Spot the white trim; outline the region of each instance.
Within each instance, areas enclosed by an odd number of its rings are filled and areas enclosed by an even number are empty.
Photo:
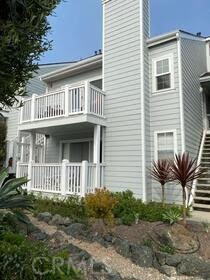
[[[141,77],[140,81],[141,93],[141,134],[142,141],[141,145],[142,153],[142,201],[145,202],[146,200],[146,156],[145,137],[145,88],[145,83],[144,54],[144,31],[143,27],[144,27],[143,21],[144,23],[143,3],[144,0],[139,0],[140,2],[140,65]]]
[[[154,131],[154,160],[157,161],[158,159],[158,134],[171,133],[173,133],[174,151],[174,154],[177,154],[178,150],[177,135],[177,130],[175,129],[171,129],[173,130],[168,130]]]
[[[164,93],[169,91],[174,90],[174,57],[173,53],[168,53],[170,54],[167,54],[157,58],[153,58],[152,61],[152,93],[155,94]],[[170,74],[170,88],[166,88],[161,90],[158,90],[157,87],[156,79],[158,76],[167,75],[165,74]],[[168,59],[169,61],[169,72],[165,73],[164,73],[160,75],[157,74],[157,62],[158,62]]]
[[[181,48],[181,38],[179,35],[179,33],[177,33],[177,44],[178,60],[178,64],[179,82],[179,88],[180,106],[180,116],[181,134],[181,141],[182,153],[184,153],[186,148],[185,145],[185,131],[184,114],[184,110],[183,85],[182,65]]]

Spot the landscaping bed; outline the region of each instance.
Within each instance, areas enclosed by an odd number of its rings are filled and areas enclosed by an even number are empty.
[[[210,237],[207,224],[194,223],[189,221],[185,226],[181,221],[182,206],[170,205],[153,202],[146,204],[133,196],[132,192],[128,191],[114,194],[105,189],[101,189],[81,199],[73,196],[63,200],[54,200],[37,198],[35,202],[35,215],[41,220],[50,225],[55,226],[69,236],[91,243],[97,242],[106,248],[114,248],[117,253],[130,260],[135,264],[141,267],[154,268],[169,276],[179,275],[196,276],[203,277],[205,280],[210,273],[209,251]],[[40,214],[40,210],[45,211]],[[206,244],[202,244],[204,239]]]

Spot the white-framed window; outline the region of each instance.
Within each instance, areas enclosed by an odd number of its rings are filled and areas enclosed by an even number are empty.
[[[161,92],[169,90],[174,88],[174,71],[173,54],[169,54],[169,55],[158,58],[153,59],[153,92]]]
[[[155,155],[155,160],[162,159],[172,159],[174,158],[174,154],[177,153],[177,137],[176,130],[173,130],[169,131],[159,131],[154,133]]]

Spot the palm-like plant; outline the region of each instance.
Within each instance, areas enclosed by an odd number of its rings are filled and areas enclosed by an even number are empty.
[[[150,171],[151,176],[152,178],[160,183],[162,191],[162,205],[166,204],[165,203],[165,184],[171,180],[170,171],[171,169],[169,161],[165,159],[160,159],[156,162],[153,162],[153,165],[151,170]]]
[[[23,195],[21,186],[27,183],[27,178],[22,178],[12,179],[5,182],[5,180],[8,176],[7,168],[6,170],[5,168],[0,171],[0,209],[4,209],[16,212],[16,209],[28,209],[32,208],[32,202],[31,198],[26,195]]]
[[[186,203],[187,199],[187,195],[186,194],[187,188],[191,188],[191,186],[193,181],[201,176],[203,172],[200,170],[200,166],[196,164],[197,159],[192,159],[190,158],[189,153],[185,153],[181,154],[175,155],[175,158],[173,162],[171,162],[171,179],[181,185],[182,189],[183,209],[183,222],[186,223],[186,213],[187,207]]]

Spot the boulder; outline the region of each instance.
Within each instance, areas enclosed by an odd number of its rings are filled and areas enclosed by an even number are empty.
[[[162,266],[161,267],[160,271],[166,275],[170,277],[176,276],[177,274],[176,268],[172,266],[164,265]]]
[[[39,241],[43,241],[44,240],[48,238],[46,237],[48,237],[46,233],[40,230],[36,230],[38,231],[35,231],[31,233],[31,237]]]
[[[63,224],[63,222],[64,218],[58,214],[55,214],[52,218],[49,224],[51,225],[55,225],[58,226]]]
[[[183,257],[182,261],[179,265],[178,264],[177,271],[179,275],[196,276],[202,277],[205,279],[210,279],[210,262],[204,261],[203,259],[193,255],[191,255]]]
[[[154,257],[153,250],[150,248],[146,246],[136,245],[130,245],[130,252],[131,260],[136,264],[142,267],[152,267],[153,265],[153,261]]]
[[[182,253],[191,253],[195,251],[199,248],[199,244],[196,235],[188,230],[187,228],[180,224],[175,224],[171,226],[167,226],[164,224],[160,225],[158,225],[155,229],[155,234],[157,239],[159,243],[166,245],[166,244],[174,248],[175,248],[176,251],[180,251]]]
[[[43,221],[47,223],[49,223],[49,222],[52,218],[52,217],[51,213],[47,212],[42,212],[44,213],[39,213],[37,217],[39,221],[40,220]]]
[[[65,232],[69,235],[74,236],[72,237],[78,238],[78,236],[82,236],[86,234],[85,233],[87,229],[86,225],[79,223],[74,223],[72,224],[67,227],[66,226]]]
[[[125,257],[129,258],[130,256],[130,245],[128,241],[120,239],[121,238],[115,238],[114,242],[113,240],[113,245],[116,251],[116,252]]]

